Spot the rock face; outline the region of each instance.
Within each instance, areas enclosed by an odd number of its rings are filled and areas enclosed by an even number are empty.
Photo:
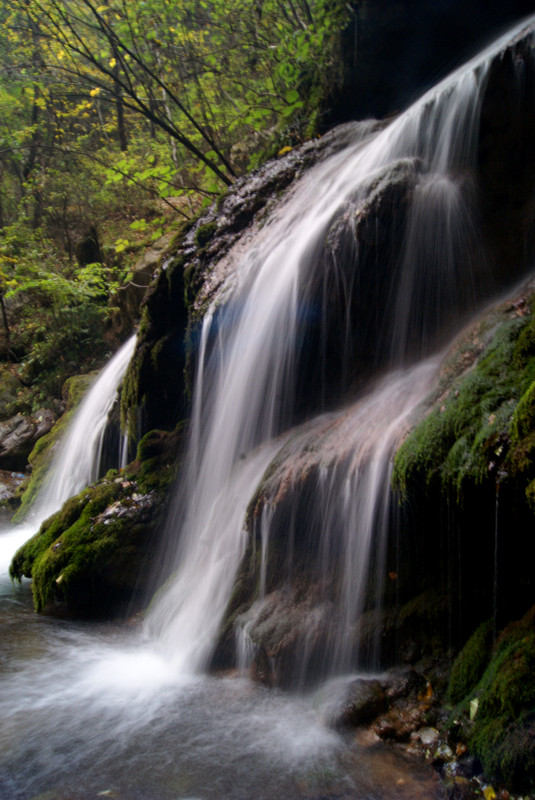
[[[533,596],[534,585],[529,564],[534,553],[529,537],[524,536],[533,514],[532,497],[533,464],[531,453],[531,411],[533,352],[531,346],[535,286],[530,282],[521,293],[489,313],[466,332],[444,363],[441,386],[422,421],[408,437],[396,456],[393,480],[401,491],[407,528],[419,545],[422,558],[429,569],[440,562],[450,573],[449,593],[461,597],[458,612],[468,619],[464,634],[495,611],[497,626],[528,607]],[[446,556],[442,549],[451,533],[453,519],[456,527],[457,553]],[[494,550],[500,548],[499,573],[497,577]],[[439,533],[429,538],[429,525],[438,526]],[[417,578],[413,570],[402,579],[411,582]],[[460,501],[452,508],[452,498]]]
[[[20,414],[0,423],[0,468],[5,470],[24,471],[28,465],[28,458],[38,439],[50,431],[56,421],[57,415],[51,409],[40,409],[31,417]]]

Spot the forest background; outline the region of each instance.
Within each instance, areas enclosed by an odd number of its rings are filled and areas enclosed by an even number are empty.
[[[143,252],[165,234],[179,235],[204,206],[215,201],[228,185],[266,160],[346,119],[391,114],[477,46],[497,27],[532,10],[533,2],[469,2],[406,0],[139,0],[2,0],[0,10],[0,418],[18,412],[29,413],[58,399],[67,376],[99,367],[124,333],[112,323],[118,296],[133,280],[132,268]]]

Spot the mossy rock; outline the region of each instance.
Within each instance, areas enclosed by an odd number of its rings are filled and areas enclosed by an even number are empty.
[[[516,358],[519,335],[531,324],[529,319],[509,315],[505,312],[491,338],[470,370],[453,381],[434,404],[428,414],[411,433],[396,454],[393,478],[394,483],[405,495],[411,493],[411,487],[420,489],[431,484],[461,492],[466,481],[477,485],[487,481],[493,466],[503,462],[505,438],[509,437],[514,417],[526,382],[526,375],[533,367],[532,358]]]
[[[31,577],[35,610],[93,618],[113,617],[143,602],[156,553],[155,535],[166,504],[168,488],[176,473],[177,455],[181,434],[180,428],[172,433],[157,431],[149,433],[140,444],[138,453],[141,457],[119,474],[111,470],[106,477],[67,501],[59,511],[43,523],[38,533],[21,547],[14,556],[10,569],[11,578],[20,580],[23,576]]]
[[[213,238],[217,229],[217,222],[215,221],[210,221],[202,225],[198,226],[195,232],[195,244],[201,248],[205,247]]]
[[[490,661],[473,694],[478,696],[478,707],[469,741],[471,748],[480,759],[487,775],[493,779],[503,781],[510,790],[517,792],[527,792],[535,790],[535,682],[533,678],[535,671],[535,606],[521,620],[506,627],[498,639]]]
[[[492,620],[481,624],[467,642],[452,666],[448,691],[449,702],[457,706],[477,685],[482,676],[489,661],[492,648],[494,630]]]

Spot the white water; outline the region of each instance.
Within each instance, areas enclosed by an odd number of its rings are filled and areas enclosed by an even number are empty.
[[[391,755],[378,748],[378,758],[349,744],[321,723],[309,698],[270,693],[242,679],[214,679],[196,675],[207,661],[245,544],[243,517],[263,471],[279,448],[291,445],[292,395],[301,305],[301,283],[315,267],[311,256],[334,212],[341,204],[355,212],[366,200],[372,178],[390,161],[408,155],[421,157],[425,175],[419,181],[420,206],[410,216],[407,238],[399,246],[400,282],[378,290],[389,309],[391,291],[399,300],[397,315],[402,329],[420,304],[416,279],[405,270],[438,258],[451,295],[433,312],[446,324],[450,308],[470,305],[471,279],[458,291],[457,280],[471,265],[457,263],[466,245],[472,242],[474,223],[458,218],[459,209],[468,208],[469,183],[447,174],[450,167],[467,169],[475,127],[461,129],[468,119],[477,125],[478,87],[484,79],[486,54],[423,99],[381,133],[338,154],[307,177],[262,235],[271,243],[269,252],[261,242],[239,267],[240,282],[214,344],[209,342],[213,319],[206,320],[197,382],[188,471],[169,527],[180,540],[175,574],[154,605],[144,636],[99,626],[68,624],[33,615],[29,610],[27,588],[1,585],[2,621],[0,664],[0,795],[13,800],[28,800],[40,794],[82,800],[97,796],[114,796],[131,800],[273,800],[328,796],[365,800],[379,797],[430,800],[443,794],[432,784],[413,785],[408,774],[391,768],[381,784],[381,772]],[[342,549],[348,561],[340,611],[351,626],[363,580],[352,572],[365,573],[368,547],[384,509],[391,451],[413,409],[426,392],[436,364],[426,361],[403,374],[398,361],[413,350],[402,334],[401,341],[389,340],[395,370],[346,412],[316,421],[325,446],[320,497],[325,499],[324,528],[337,516],[346,534]],[[268,595],[272,508],[266,508],[261,547],[260,596]],[[331,420],[341,436],[354,455],[336,465],[329,457],[329,431],[321,427]],[[455,246],[432,251],[432,233],[443,212],[448,211],[448,234],[439,240]],[[423,215],[432,229],[421,240],[410,225]],[[321,543],[327,558],[337,544],[326,536]],[[241,642],[244,663],[251,653],[247,640]],[[428,320],[423,320],[419,333],[426,339]],[[347,654],[338,652],[338,663],[345,663]]]
[[[67,499],[75,495],[85,487],[97,479],[102,450],[103,439],[109,412],[115,401],[119,385],[124,375],[135,346],[136,336],[132,335],[114,355],[100,373],[83,399],[55,456],[44,485],[35,503],[32,521],[41,522],[60,508]]]

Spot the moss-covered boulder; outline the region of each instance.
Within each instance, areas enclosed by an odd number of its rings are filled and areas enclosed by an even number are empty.
[[[10,569],[11,576],[19,580],[24,576],[31,578],[35,610],[95,618],[115,616],[141,604],[147,590],[153,562],[157,552],[155,533],[166,503],[169,487],[176,473],[177,454],[181,433],[180,428],[171,433],[152,431],[139,443],[137,460],[119,474],[113,470],[104,478],[67,501],[59,511],[43,523],[38,533],[15,554]]]
[[[489,661],[493,643],[494,625],[490,620],[481,624],[475,631],[457,657],[452,666],[448,689],[448,700],[454,705],[460,703],[477,685]]]

